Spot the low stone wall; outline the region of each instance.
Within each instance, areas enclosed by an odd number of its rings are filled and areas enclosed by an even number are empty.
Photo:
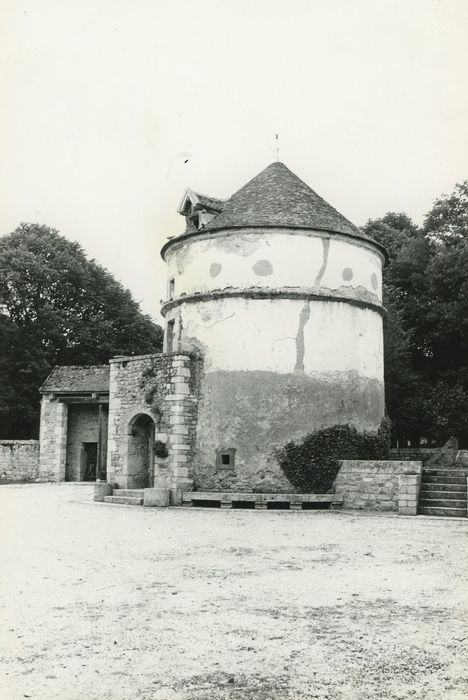
[[[0,440],[0,479],[5,479],[13,481],[33,481],[38,479],[39,475],[39,440]]]
[[[335,481],[335,493],[343,497],[343,508],[385,511],[398,511],[399,489],[399,476],[406,474],[421,474],[422,464],[418,461],[377,461],[343,460],[338,474]]]

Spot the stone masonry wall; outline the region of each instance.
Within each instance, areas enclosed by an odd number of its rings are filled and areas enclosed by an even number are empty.
[[[98,443],[99,437],[99,409],[98,405],[75,404],[69,406],[68,411],[67,442],[66,465],[66,481],[78,481],[82,478],[81,471],[81,444],[84,442],[93,442]]]
[[[0,479],[6,479],[14,481],[34,481],[38,479],[39,475],[39,440],[0,440]]]
[[[173,353],[111,359],[107,477],[108,481],[124,489],[128,484],[129,439],[131,435],[131,425],[136,416],[143,414],[151,417],[155,425],[155,440],[167,444],[168,458],[155,458],[154,473],[155,479],[162,480],[173,492],[190,488],[192,484],[192,463],[196,432],[199,376],[199,361],[184,353]]]
[[[357,509],[397,511],[399,494],[399,476],[406,474],[420,474],[422,469],[421,462],[411,461],[373,461],[343,460],[338,474],[335,481],[335,494],[343,496],[343,508]]]
[[[424,464],[430,459],[440,452],[440,448],[391,448],[389,456],[391,460],[400,461],[420,461]]]
[[[39,440],[40,444],[40,455],[39,478],[42,481],[63,481],[65,477],[66,440],[67,418],[67,405],[58,401],[54,398],[47,395],[43,395],[41,405],[40,436]]]

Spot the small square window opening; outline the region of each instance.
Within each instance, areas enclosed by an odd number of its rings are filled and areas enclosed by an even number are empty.
[[[234,466],[235,448],[230,448],[226,449],[217,451],[216,458],[216,467],[219,469],[228,469],[233,470]]]

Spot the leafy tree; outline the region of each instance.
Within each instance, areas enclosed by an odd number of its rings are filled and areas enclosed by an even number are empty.
[[[54,365],[81,365],[106,363],[112,356],[120,354],[141,354],[160,351],[162,343],[162,329],[142,313],[130,293],[103,268],[93,260],[88,259],[79,244],[68,241],[54,229],[36,224],[22,224],[13,232],[0,239],[0,369],[3,375],[0,390],[0,436],[8,438],[28,438],[37,434],[39,411],[39,388]]]
[[[426,216],[424,226],[424,230],[427,236],[432,240],[436,242],[448,244],[454,244],[461,240],[466,240],[468,233],[468,180],[456,185],[452,194],[448,195],[444,195],[435,202],[432,209]]]
[[[389,262],[384,270],[383,295],[388,314],[384,326],[386,395],[388,411],[393,423],[393,436],[403,444],[408,440],[417,445],[421,437],[441,443],[454,433],[462,445],[468,445],[468,182],[456,186],[454,192],[437,200],[425,220],[424,228],[418,229],[405,214],[388,214],[381,219],[371,220],[364,228],[366,233],[386,246],[389,253]]]

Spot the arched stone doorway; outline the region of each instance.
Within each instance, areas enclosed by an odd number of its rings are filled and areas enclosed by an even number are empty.
[[[127,488],[132,489],[151,487],[153,485],[154,457],[153,453],[155,426],[153,419],[147,414],[140,413],[133,418],[129,424],[128,439],[127,462]]]

